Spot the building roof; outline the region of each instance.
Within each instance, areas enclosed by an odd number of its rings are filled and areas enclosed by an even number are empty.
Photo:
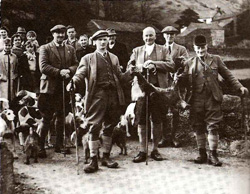
[[[227,19],[218,21],[218,25],[222,27],[224,27],[229,24],[235,19],[232,18]]]
[[[156,33],[160,33],[160,30],[158,29],[154,26],[150,24],[142,23],[124,22],[109,21],[93,19],[88,23],[88,26],[90,26],[90,28],[104,29],[111,28],[115,29],[115,31],[122,32],[142,32],[145,28],[150,26],[154,28],[156,31]],[[97,29],[92,29],[95,30]]]
[[[207,24],[205,23],[191,23],[187,28],[187,29],[177,36],[186,36],[192,32],[198,29],[206,29],[211,30],[209,29],[216,30],[223,30],[223,28],[216,23]]]

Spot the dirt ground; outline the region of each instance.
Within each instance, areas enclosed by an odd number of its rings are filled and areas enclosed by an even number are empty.
[[[128,156],[119,155],[119,149],[114,145],[112,156],[119,164],[119,169],[110,169],[100,166],[99,172],[92,174],[85,174],[83,170],[84,169],[82,148],[80,148],[80,162],[78,166],[78,176],[75,155],[75,149],[71,148],[72,154],[65,157],[62,154],[54,153],[53,149],[47,150],[48,158],[44,159],[39,159],[39,163],[34,164],[32,159],[30,166],[23,163],[25,155],[18,150],[19,159],[14,162],[16,185],[16,194],[111,194],[126,194],[130,193],[137,194],[248,194],[250,191],[250,165],[249,160],[232,157],[227,153],[220,153],[220,158],[223,163],[223,167],[214,167],[206,164],[200,165],[194,164],[192,160],[197,156],[197,151],[194,147],[172,148],[161,148],[159,149],[165,159],[164,161],[154,161],[150,158],[147,166],[145,163],[136,164],[132,162],[132,158],[138,153],[138,143],[134,140],[129,140],[127,144],[128,152]],[[151,150],[151,143],[149,149],[149,154]]]

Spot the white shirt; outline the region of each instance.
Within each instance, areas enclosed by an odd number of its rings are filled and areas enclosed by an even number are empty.
[[[146,49],[145,50],[148,56],[151,55],[151,54],[153,51],[155,44],[155,43],[151,45],[146,45]]]

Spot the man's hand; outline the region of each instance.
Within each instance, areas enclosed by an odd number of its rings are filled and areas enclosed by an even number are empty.
[[[71,80],[67,86],[66,85],[66,90],[69,91],[74,91],[75,89],[75,83],[72,81]]]
[[[143,67],[150,70],[156,71],[156,67],[153,61],[151,60],[146,60],[148,61],[144,62]]]
[[[248,96],[249,94],[249,92],[247,88],[245,87],[241,87],[240,90],[242,96]]]
[[[70,77],[70,70],[68,69],[62,69],[60,72],[61,77],[65,78],[66,79]]]
[[[139,71],[139,70],[136,66],[132,65],[130,65],[128,69],[128,70],[130,73],[131,74],[138,73]]]

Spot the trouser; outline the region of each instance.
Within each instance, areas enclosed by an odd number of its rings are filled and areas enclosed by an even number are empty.
[[[63,146],[63,136],[64,132],[63,123],[65,122],[65,118],[63,116],[63,98],[62,91],[59,91],[54,94],[47,94],[41,93],[38,98],[38,107],[42,116],[41,133],[40,149],[44,149],[45,141],[47,135],[50,128],[52,118],[55,116],[55,123],[56,139],[56,143],[55,148],[59,148]],[[65,115],[66,117],[70,110],[69,99],[69,94],[65,92]]]
[[[197,144],[198,148],[205,148],[206,146],[206,133],[208,133],[208,137],[207,137],[210,150],[216,150],[217,148],[219,137],[218,133],[220,126],[220,122],[222,121],[223,117],[221,109],[221,102],[216,101],[213,97],[211,92],[205,88],[204,88],[202,92],[200,93],[194,93],[191,100],[191,107],[190,114],[191,124],[194,131],[195,131]]]
[[[152,122],[152,126],[153,142],[153,150],[157,150],[159,142],[162,136],[162,120],[165,115],[166,115],[166,111],[165,107],[161,103],[160,97],[156,94],[152,95],[154,96],[150,96],[149,101],[149,109],[148,107],[150,117]],[[138,126],[138,133],[140,145],[140,151],[145,152],[146,150],[146,98],[140,98],[142,99],[138,99],[136,106],[136,111],[139,117]],[[140,106],[140,107],[137,106],[141,105]],[[140,109],[140,111],[137,110]]]
[[[89,133],[89,137],[90,153],[91,157],[95,156],[97,152],[99,138],[100,136],[100,132],[103,128],[103,132],[102,137],[103,143],[104,153],[108,153],[111,151],[112,139],[112,135],[114,127],[116,126],[119,121],[120,115],[121,115],[121,111],[119,102],[116,88],[112,89],[108,89],[96,88],[91,104],[88,110],[86,115],[86,119],[88,124]]]

